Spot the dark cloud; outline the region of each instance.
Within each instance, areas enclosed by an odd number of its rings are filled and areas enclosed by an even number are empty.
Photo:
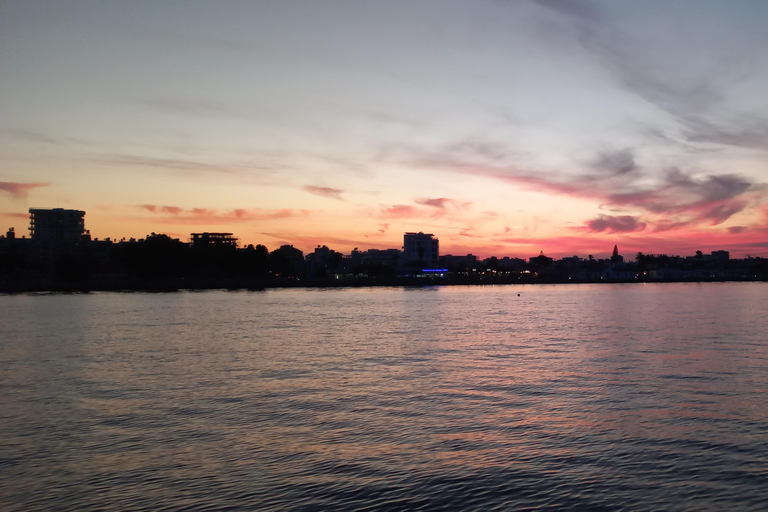
[[[605,151],[600,153],[592,166],[595,170],[605,172],[607,176],[620,176],[628,174],[638,169],[633,153],[630,149],[626,148],[618,151]]]
[[[609,194],[605,199],[611,205],[641,208],[650,212],[662,214],[687,214],[694,220],[707,221],[717,225],[747,207],[749,203],[746,199],[750,192],[764,191],[766,185],[753,183],[742,177],[732,174],[712,175],[697,179],[674,168],[666,171],[658,182],[652,187],[639,188],[635,191]]]
[[[732,234],[739,234],[744,232],[748,230],[750,228],[743,226],[730,226],[732,227],[728,227],[728,232]]]
[[[641,210],[669,218],[655,228],[664,230],[696,223],[720,224],[751,205],[757,204],[766,193],[766,185],[735,174],[714,174],[697,176],[673,167],[661,172],[652,172],[637,163],[632,148],[601,152],[578,171],[559,172],[530,170],[505,162],[489,162],[463,143],[452,146],[444,146],[435,152],[424,153],[414,152],[416,165],[447,170],[477,176],[484,176],[508,182],[537,192],[550,193],[600,201],[603,207]]]
[[[585,223],[586,228],[591,232],[621,233],[643,231],[646,227],[646,223],[640,221],[637,217],[629,216],[618,216],[600,215],[598,218],[590,220]]]
[[[328,198],[339,200],[343,200],[341,195],[344,191],[340,189],[327,187],[309,186],[303,186],[303,190],[315,195]]]
[[[0,191],[5,192],[15,197],[20,198],[26,197],[27,193],[34,188],[45,187],[51,184],[48,182],[29,182],[25,183],[21,182],[0,182]]]

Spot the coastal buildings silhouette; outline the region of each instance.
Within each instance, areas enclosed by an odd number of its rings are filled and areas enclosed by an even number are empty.
[[[553,259],[542,253],[525,259],[506,256],[481,259],[474,255],[439,255],[439,240],[432,233],[404,232],[402,249],[371,249],[343,254],[323,244],[306,255],[300,249],[287,244],[271,251],[263,245],[239,247],[234,233],[216,232],[191,233],[188,242],[162,234],[151,233],[144,238],[117,241],[92,239],[85,227],[85,212],[80,210],[32,208],[30,212],[30,237],[20,236],[13,227],[0,237],[0,291],[60,289],[177,289],[181,287],[354,286],[417,284],[428,278],[431,283],[459,284],[500,283],[681,281],[690,280],[755,280],[768,278],[768,260],[760,258],[731,259],[728,251],[720,250],[683,257],[639,253],[627,262],[615,244],[609,258],[601,259],[575,256]]]

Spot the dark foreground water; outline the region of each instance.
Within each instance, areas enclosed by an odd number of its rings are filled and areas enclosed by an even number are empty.
[[[768,510],[768,283],[583,285],[175,293],[0,296],[0,510],[549,510]]]

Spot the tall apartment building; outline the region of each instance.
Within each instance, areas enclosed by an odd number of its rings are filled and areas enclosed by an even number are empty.
[[[41,243],[60,244],[73,244],[81,241],[85,232],[84,219],[85,211],[56,208],[51,209],[45,208],[30,208],[30,229],[31,238]]]
[[[420,232],[418,233],[404,233],[404,239],[403,254],[405,263],[412,264],[417,264],[428,267],[437,267],[439,264],[439,240],[432,234],[427,234]]]
[[[49,264],[58,257],[69,253],[74,250],[78,243],[88,238],[85,228],[84,221],[85,211],[56,208],[30,208],[30,232],[37,256],[42,263]]]

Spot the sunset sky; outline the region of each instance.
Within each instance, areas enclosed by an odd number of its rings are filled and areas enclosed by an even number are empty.
[[[409,0],[139,1],[0,0],[0,222],[26,236],[29,207],[81,208],[93,237],[139,238],[154,231],[187,240],[192,231],[232,232],[245,244],[264,244],[271,250],[287,243],[309,252],[319,243],[337,250],[401,247],[403,231],[425,231],[440,238],[440,253],[529,257],[539,254],[607,257],[616,243],[626,257],[641,252],[689,255],[724,248],[735,257],[768,255],[768,4],[764,1]]]

